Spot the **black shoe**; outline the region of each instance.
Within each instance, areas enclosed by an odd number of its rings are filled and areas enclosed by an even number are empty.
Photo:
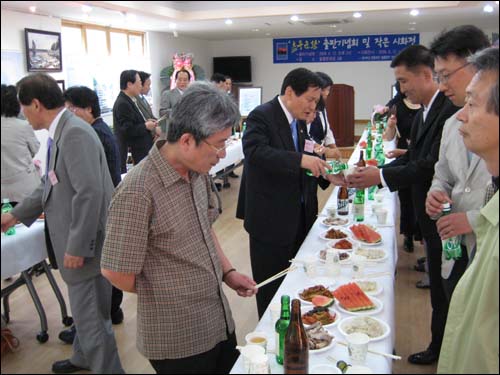
[[[123,310],[120,307],[119,309],[111,314],[111,316],[112,324],[116,324],[115,325],[119,324],[123,322],[124,318]]]
[[[418,271],[419,272],[426,272],[425,267],[425,263],[416,263],[418,264],[414,265],[414,270]]]
[[[420,289],[428,289],[430,288],[430,284],[428,280],[421,280],[416,283],[416,287]]]
[[[425,350],[425,351],[413,354],[408,357],[408,362],[419,365],[427,365],[435,363],[438,360],[439,356],[429,349]]]
[[[234,178],[239,178],[239,175],[235,174],[234,172],[230,172],[228,175],[229,177]]]
[[[71,373],[83,370],[90,370],[87,368],[79,367],[72,364],[68,358],[67,360],[57,361],[53,363],[52,368],[52,372],[57,373]]]
[[[224,182],[226,183],[223,183],[222,187],[224,188],[228,188],[232,185],[228,182]]]
[[[217,189],[217,191],[221,191],[222,187],[222,184],[220,183],[215,183],[215,185]]]
[[[76,328],[74,324],[68,329],[64,330],[59,333],[59,339],[65,343],[69,344],[73,344],[74,339],[76,335]]]
[[[412,253],[414,250],[414,246],[412,237],[405,236],[404,243],[404,250],[407,252]]]
[[[427,260],[427,258],[425,257],[421,257],[417,259],[417,263],[420,264],[422,264],[426,262]]]

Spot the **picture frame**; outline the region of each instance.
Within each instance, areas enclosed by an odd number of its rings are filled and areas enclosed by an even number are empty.
[[[62,70],[61,33],[25,28],[25,44],[26,50],[27,72],[61,72]]]
[[[65,90],[65,81],[63,80],[56,80],[56,81],[60,88],[63,93]]]

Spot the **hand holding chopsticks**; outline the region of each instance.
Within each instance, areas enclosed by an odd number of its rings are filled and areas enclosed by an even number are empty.
[[[287,273],[292,271],[296,269],[298,267],[293,265],[292,266],[276,274],[256,285],[255,284],[255,288],[259,288],[273,281],[286,275]]]

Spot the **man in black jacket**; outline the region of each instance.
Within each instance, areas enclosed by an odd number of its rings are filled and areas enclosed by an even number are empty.
[[[245,159],[236,217],[244,220],[244,226],[250,237],[250,255],[254,280],[258,283],[290,266],[288,261],[294,257],[316,217],[310,213],[317,210],[316,190],[308,180],[312,178],[306,175],[306,170],[310,170],[315,177],[325,174],[326,162],[316,156],[304,154],[304,151],[312,150],[313,144],[306,143],[304,127],[297,124],[315,112],[320,95],[321,80],[312,72],[301,67],[288,73],[283,82],[280,95],[253,110],[246,120],[247,126],[243,139],[243,148]],[[257,296],[258,315],[262,316],[281,283],[281,279],[259,289]]]
[[[374,167],[365,168],[349,176],[348,180],[349,186],[360,188],[381,184],[388,187],[392,191],[410,187],[412,192],[412,198],[417,220],[425,242],[430,281],[431,303],[433,309],[431,326],[432,340],[427,350],[413,354],[408,358],[409,362],[416,364],[430,364],[437,361],[443,337],[448,308],[448,304],[443,288],[441,274],[441,260],[442,244],[436,228],[436,223],[425,213],[425,202],[427,193],[431,185],[434,172],[434,166],[438,159],[442,131],[445,121],[458,110],[444,94],[439,92],[438,85],[433,79],[434,58],[428,49],[418,44],[407,48],[395,57],[391,64],[402,91],[412,103],[419,104],[423,106],[416,115],[412,127],[408,152],[387,165],[381,169]]]
[[[137,164],[147,155],[153,144],[153,138],[151,133],[158,125],[155,120],[144,118],[136,102],[136,97],[141,94],[142,85],[140,77],[136,70],[124,70],[120,76],[120,92],[113,106],[113,126],[120,153],[120,158],[121,172],[126,174],[126,163],[128,148],[130,146],[134,165]]]

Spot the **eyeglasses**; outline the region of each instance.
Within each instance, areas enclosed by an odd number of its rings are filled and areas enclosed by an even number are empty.
[[[449,80],[451,76],[460,70],[464,68],[469,65],[471,64],[469,62],[459,67],[451,72],[447,74],[441,74],[435,73],[434,76],[435,81],[439,84],[442,83],[442,84],[446,84]]]
[[[221,152],[226,150],[230,143],[227,141],[225,141],[225,145],[223,147],[219,148],[210,143],[205,140],[203,140],[203,142],[210,146],[217,154],[221,153]]]

